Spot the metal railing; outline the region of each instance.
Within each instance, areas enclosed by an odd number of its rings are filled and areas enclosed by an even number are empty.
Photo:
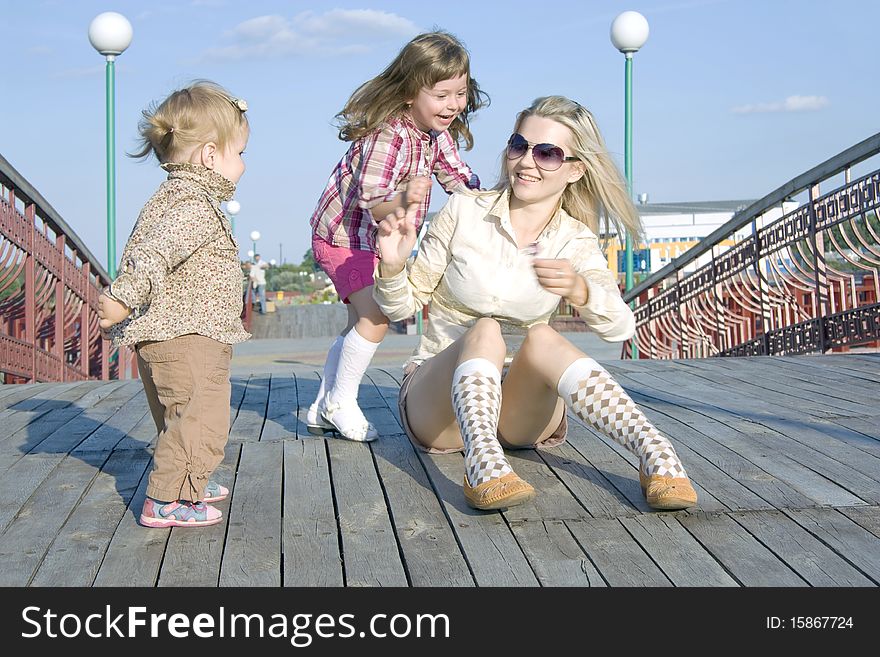
[[[18,173],[6,159],[0,156],[0,382],[9,383],[121,378],[127,372],[134,374],[130,349],[117,350],[101,338],[98,328],[97,297],[109,281],[108,275],[99,262],[39,192]]]
[[[635,339],[639,358],[695,358],[711,356],[774,355],[845,350],[856,345],[880,346],[880,224],[877,210],[880,205],[880,169],[852,181],[852,167],[880,153],[880,132],[797,177],[735,215],[696,246],[629,291],[624,298],[633,304],[637,325]],[[822,195],[820,187],[842,173],[843,184]],[[632,340],[623,346],[623,358],[632,356]],[[793,209],[793,197],[805,194],[805,201]]]

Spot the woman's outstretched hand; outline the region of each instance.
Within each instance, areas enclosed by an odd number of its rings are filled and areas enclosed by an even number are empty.
[[[588,289],[585,281],[573,268],[568,259],[544,259],[534,258],[533,267],[540,285],[548,291],[564,298],[575,306],[582,306],[586,304],[588,296]]]
[[[416,215],[418,208],[416,204],[411,204],[406,211],[399,207],[378,224],[377,244],[380,255],[380,274],[383,278],[392,276],[403,270],[417,240]]]

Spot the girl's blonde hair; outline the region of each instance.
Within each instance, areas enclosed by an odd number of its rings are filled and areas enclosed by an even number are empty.
[[[518,114],[514,130],[518,133],[524,120],[531,115],[553,120],[568,128],[571,134],[573,154],[584,165],[585,173],[581,178],[567,186],[562,196],[562,206],[568,214],[584,223],[599,237],[603,232],[607,237],[609,225],[614,225],[621,240],[627,231],[637,243],[643,235],[643,226],[620,172],[608,153],[602,137],[591,113],[577,102],[562,96],[538,97],[529,107]],[[496,190],[506,190],[511,187],[507,173],[508,159],[503,154],[501,175]],[[605,230],[600,233],[600,222]]]
[[[457,144],[463,143],[468,151],[473,145],[473,138],[469,129],[468,118],[470,114],[489,104],[489,99],[470,75],[469,55],[463,44],[455,36],[443,31],[420,34],[411,40],[381,74],[360,86],[351,96],[344,107],[336,116],[339,128],[339,139],[346,141],[355,141],[371,133],[390,117],[399,115],[406,111],[407,103],[416,97],[423,88],[431,88],[439,82],[467,74],[467,105],[447,129]]]
[[[207,80],[198,80],[183,88],[175,91],[159,104],[153,104],[142,112],[142,118],[139,123],[140,143],[141,148],[129,156],[143,159],[153,153],[161,163],[172,162],[191,153],[193,149],[209,142],[214,142],[220,150],[224,150],[248,129],[248,121],[245,115],[247,107],[245,101],[234,97],[220,85]]]

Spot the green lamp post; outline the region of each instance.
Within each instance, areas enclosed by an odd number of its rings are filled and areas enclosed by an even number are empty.
[[[88,34],[91,45],[106,58],[105,78],[106,82],[106,152],[107,174],[107,246],[108,272],[112,280],[116,275],[116,214],[115,193],[116,189],[115,162],[115,58],[126,50],[131,43],[133,32],[130,22],[121,14],[114,12],[104,12],[95,17],[90,24]]]
[[[632,175],[632,74],[633,56],[647,41],[649,34],[648,22],[643,15],[634,11],[625,11],[617,16],[612,23],[610,33],[611,42],[625,57],[625,175],[629,194],[631,199],[633,186]],[[633,286],[633,251],[632,236],[627,233],[625,245],[625,290],[629,291]],[[637,343],[634,336],[632,343],[632,359],[638,358]]]

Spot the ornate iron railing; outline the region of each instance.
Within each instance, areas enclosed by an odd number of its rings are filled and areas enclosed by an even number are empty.
[[[880,220],[880,169],[852,180],[852,168],[880,152],[880,132],[792,180],[736,215],[697,245],[627,293],[624,299],[633,302],[637,328],[634,340],[640,358],[694,358],[712,356],[774,355],[845,350],[856,345],[880,346]],[[830,186],[842,172],[843,184],[821,195],[820,186]],[[632,340],[623,347],[624,358],[632,356]],[[797,208],[793,199],[800,194],[806,197]]]
[[[108,274],[56,211],[4,158],[0,155],[0,382],[7,383],[121,378],[127,372],[134,374],[129,349],[115,350],[99,335],[96,298],[108,283]]]

